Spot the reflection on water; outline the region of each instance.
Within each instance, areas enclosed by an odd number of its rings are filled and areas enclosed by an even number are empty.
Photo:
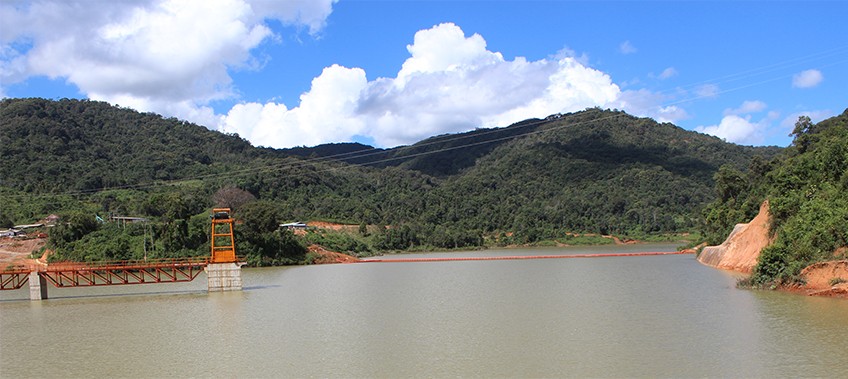
[[[578,259],[357,264],[254,269],[244,270],[244,292],[206,294],[204,277],[192,283],[83,289],[50,289],[51,300],[39,302],[7,300],[27,297],[26,292],[0,293],[0,313],[0,377],[212,376],[217,377],[444,377],[448,376],[571,377],[689,377],[693,376],[772,377],[829,376],[848,370],[843,354],[848,346],[848,302],[771,292],[737,290],[733,276],[698,264],[691,255]],[[455,255],[572,254],[670,250],[675,247],[648,245],[445,253]]]

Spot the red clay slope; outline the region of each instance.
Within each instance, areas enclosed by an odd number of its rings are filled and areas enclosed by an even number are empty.
[[[749,224],[737,224],[726,240],[720,246],[709,246],[704,248],[698,257],[699,261],[708,266],[750,274],[756,265],[761,250],[772,242],[768,235],[769,225],[769,204],[766,200],[761,206],[758,214]]]

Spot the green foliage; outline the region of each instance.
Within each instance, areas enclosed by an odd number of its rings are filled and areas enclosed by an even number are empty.
[[[561,238],[557,239],[558,242],[568,245],[574,245],[572,246],[583,245],[604,245],[613,244],[614,240],[610,238],[605,238],[601,236],[595,235],[583,235],[577,236],[569,234]]]
[[[793,136],[793,144],[799,153],[803,153],[807,151],[812,141],[811,137],[815,131],[815,126],[812,122],[809,116],[803,115],[805,116],[800,116],[790,136]]]
[[[0,228],[11,228],[14,224],[12,220],[4,213],[0,213]]]
[[[291,231],[279,229],[280,209],[275,203],[264,201],[255,201],[243,205],[236,216],[242,223],[235,229],[236,233],[237,254],[247,257],[248,263],[264,266],[270,265],[297,264],[304,261],[307,249],[295,238]]]
[[[123,227],[116,223],[101,225],[82,234],[82,229],[77,225],[72,226],[68,225],[57,227],[56,229],[62,228],[69,232],[72,228],[76,233],[51,233],[51,239],[57,252],[49,257],[54,261],[91,261],[140,259],[144,257],[142,249],[142,229],[133,225]],[[69,222],[75,222],[69,217]]]
[[[94,215],[77,212],[73,212],[61,216],[61,223],[51,230],[50,235],[50,243],[54,248],[61,249],[97,230],[99,225]]]
[[[762,160],[752,161],[750,171],[746,176],[723,169],[715,178],[720,197],[706,208],[707,225],[705,233],[713,244],[724,229],[725,236],[734,223],[749,221],[755,213],[754,205],[769,198],[771,230],[777,239],[773,244],[762,251],[751,282],[758,286],[797,282],[802,269],[815,262],[833,259],[834,250],[848,245],[848,154],[848,109],[843,114],[813,125],[808,117],[801,117],[796,125],[792,147],[779,159],[767,164]]]
[[[754,270],[755,274],[752,277],[752,284],[760,286],[775,281],[785,281],[790,279],[794,275],[789,269],[788,259],[789,253],[784,243],[775,243],[763,249],[760,253],[757,264]]]
[[[766,196],[766,174],[779,161],[767,162],[759,155],[754,155],[746,174],[729,165],[722,166],[714,177],[717,200],[706,206],[702,212],[705,222],[700,229],[709,244],[714,245],[720,244],[726,237],[737,223],[746,222],[756,216],[762,203]]]
[[[377,236],[374,244],[377,249],[385,251],[396,250],[405,250],[410,249],[421,243],[419,237],[412,229],[409,225],[402,225],[401,227],[385,229]]]
[[[208,256],[210,252],[209,238],[210,226],[209,216],[207,212],[203,212],[186,219],[177,219],[173,220],[165,218],[160,224],[159,231],[156,236],[162,248],[161,250],[157,250],[154,256],[172,258],[192,256]],[[156,230],[152,226],[150,230]]]
[[[439,249],[453,249],[474,247],[483,245],[484,241],[482,233],[478,230],[470,230],[451,228],[440,225],[436,225],[431,228],[428,228],[422,232],[426,237],[423,242]]]

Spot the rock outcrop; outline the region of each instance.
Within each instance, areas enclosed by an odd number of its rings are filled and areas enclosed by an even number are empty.
[[[718,268],[750,274],[756,265],[761,250],[773,241],[769,236],[769,204],[766,200],[761,206],[758,215],[748,224],[737,224],[726,240],[720,246],[709,246],[704,248],[698,257],[700,263]]]

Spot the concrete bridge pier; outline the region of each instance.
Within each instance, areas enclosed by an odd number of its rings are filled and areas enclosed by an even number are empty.
[[[208,292],[235,291],[242,291],[241,267],[245,263],[238,262],[236,263],[209,263],[204,270],[206,272],[208,280]]]
[[[30,292],[30,300],[42,300],[48,298],[48,291],[46,278],[42,276],[36,271],[31,271],[28,276],[28,281]]]

